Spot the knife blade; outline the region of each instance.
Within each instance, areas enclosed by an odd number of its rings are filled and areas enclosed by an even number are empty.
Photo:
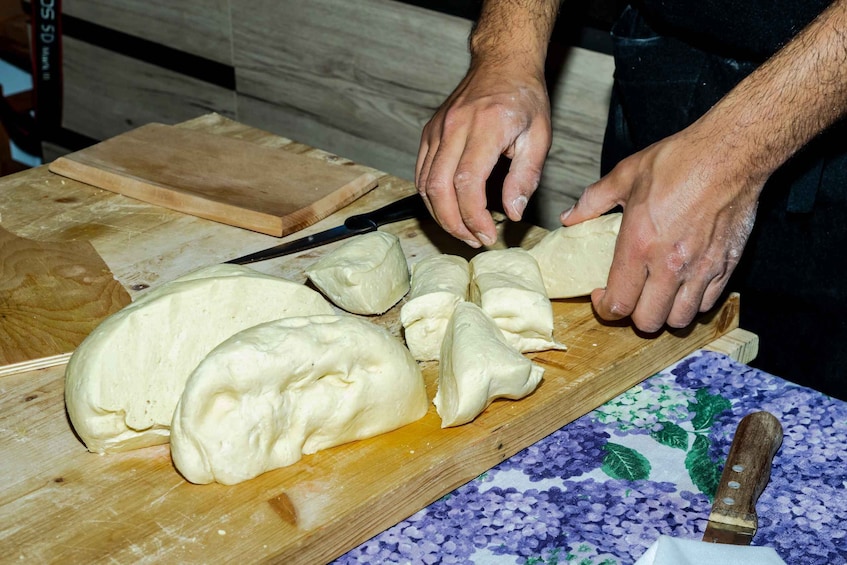
[[[286,243],[226,261],[226,263],[244,265],[288,255],[338,241],[343,239],[377,230],[379,226],[419,216],[427,210],[419,194],[413,194],[372,211],[347,217],[342,225]]]
[[[758,528],[758,519],[755,506],[758,499],[770,479],[772,461],[783,440],[782,427],[777,418],[768,412],[760,411],[747,414],[738,425],[716,492],[703,540],[707,542],[741,545],[749,545]]]

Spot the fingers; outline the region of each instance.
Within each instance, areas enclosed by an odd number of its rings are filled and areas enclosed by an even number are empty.
[[[466,225],[464,215],[469,216],[481,224],[486,223],[478,218],[479,214],[487,215],[493,232],[493,222],[485,208],[486,202],[485,197],[484,176],[481,183],[474,180],[472,169],[463,175],[460,182],[461,188],[455,185],[461,161],[466,150],[467,134],[465,130],[454,131],[447,135],[440,135],[441,127],[432,121],[424,132],[431,139],[422,142],[417,164],[416,183],[431,213],[436,220],[447,232],[473,247],[480,247],[481,241]]]
[[[511,221],[520,221],[529,199],[535,191],[540,183],[543,167],[552,142],[552,133],[549,127],[537,127],[516,143],[511,165],[508,173],[504,180],[502,198],[504,210]]]
[[[576,204],[571,209],[564,211],[559,218],[563,225],[569,226],[598,217],[613,208],[626,202],[625,187],[632,186],[621,180],[623,166],[619,165],[616,169],[585,189]]]
[[[674,268],[674,255],[670,254],[664,265],[658,266],[656,262],[644,261],[643,278],[626,270],[628,266],[625,261],[621,262],[622,269],[611,271],[606,289],[596,289],[592,295],[592,301],[597,315],[606,320],[617,320],[628,316],[639,330],[649,333],[658,332],[665,324],[674,328],[683,328],[692,323],[698,313],[710,310],[718,301],[728,281],[731,271],[715,272],[716,265],[709,264],[695,273],[689,272],[688,267]]]

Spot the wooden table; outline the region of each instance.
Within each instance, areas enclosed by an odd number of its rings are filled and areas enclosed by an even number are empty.
[[[641,336],[626,324],[603,325],[593,316],[587,299],[555,301],[556,337],[570,346],[568,351],[532,355],[546,369],[544,380],[535,394],[519,402],[498,402],[471,424],[443,431],[433,407],[423,419],[394,432],[306,457],[301,462],[232,487],[189,484],[173,469],[167,445],[107,456],[90,455],[74,435],[65,415],[63,401],[63,360],[61,356],[47,366],[0,376],[0,553],[8,561],[50,562],[165,561],[180,563],[235,560],[314,563],[334,558],[675,361],[707,343],[746,362],[756,355],[756,337],[737,329],[738,297],[732,297],[684,331],[667,331],[655,336]],[[41,241],[90,241],[118,281],[132,297],[194,269],[278,244],[276,238],[170,211],[62,178],[42,167],[0,179],[0,227],[18,236]],[[384,228],[398,235],[410,263],[433,253],[471,254],[427,219],[402,221]],[[210,114],[180,125],[244,139],[332,161],[344,160],[317,150]],[[415,191],[411,182],[381,174],[378,188],[339,212],[289,238],[336,226],[347,216],[375,208]],[[305,282],[304,268],[331,249],[327,247],[255,265],[257,271]],[[545,233],[541,228],[505,222],[500,218],[500,246],[531,245]],[[400,336],[399,306],[374,320]],[[436,363],[422,365],[430,396],[435,395]]]

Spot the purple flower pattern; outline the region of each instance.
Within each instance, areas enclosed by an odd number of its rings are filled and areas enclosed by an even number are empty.
[[[633,563],[661,534],[697,539],[702,536],[711,503],[710,496],[688,481],[651,480],[657,456],[651,445],[687,462],[699,444],[706,467],[722,466],[738,421],[749,412],[767,409],[779,419],[786,435],[774,462],[771,480],[758,502],[759,528],[753,544],[772,546],[789,565],[847,564],[847,404],[800,387],[712,352],[697,352],[591,413],[580,418],[339,558],[338,565],[365,563],[460,564],[483,563],[613,565]],[[634,452],[633,457],[644,461],[646,477],[613,478],[609,471],[609,444],[625,444],[635,438],[638,449],[622,447],[615,454]],[[678,432],[674,442],[660,436],[665,428]],[[701,430],[691,425],[694,420],[707,423]]]

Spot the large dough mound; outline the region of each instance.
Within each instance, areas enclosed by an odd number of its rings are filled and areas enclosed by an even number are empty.
[[[275,321],[242,331],[213,350],[191,375],[174,414],[171,449],[176,467],[190,482],[236,484],[268,471],[295,463],[305,454],[389,431],[423,417],[429,405],[420,369],[403,344],[381,327],[351,315],[293,318]]]
[[[364,315],[382,314],[398,302],[410,290],[410,278],[408,266],[398,238],[388,232],[377,231],[354,237],[315,263],[307,272],[309,279],[335,304],[348,312]]]
[[[554,320],[552,306],[547,296],[537,262],[527,251],[521,248],[511,248],[487,251],[477,255],[471,260],[472,282],[470,289],[471,298],[491,317],[503,333],[508,343],[521,352],[527,352],[567,348],[553,339]]]
[[[472,421],[497,398],[520,399],[534,391],[542,377],[544,370],[516,351],[508,344],[493,320],[474,303],[464,302],[457,306],[449,324],[442,347],[437,390],[434,403],[442,420],[442,427],[456,426]]]
[[[74,428],[89,450],[100,453],[133,449],[167,442],[173,412],[188,376],[208,352],[231,335],[250,326],[282,317],[334,313],[333,308],[320,294],[303,285],[259,273],[249,268],[233,265],[215,265],[188,274],[151,291],[102,322],[80,345],[72,356],[66,370],[65,397],[68,413]]]
[[[604,288],[606,284],[622,219],[622,213],[615,213],[606,215],[568,227],[562,227],[549,233],[528,252],[538,261],[548,298],[567,298],[588,295],[596,288]]]
[[[411,289],[407,302],[402,306],[400,316],[404,328],[406,344],[417,361],[439,360],[441,345],[447,324],[457,304],[466,300],[468,296],[470,277],[469,265],[466,259],[455,255],[439,254],[421,260],[412,266]]]

